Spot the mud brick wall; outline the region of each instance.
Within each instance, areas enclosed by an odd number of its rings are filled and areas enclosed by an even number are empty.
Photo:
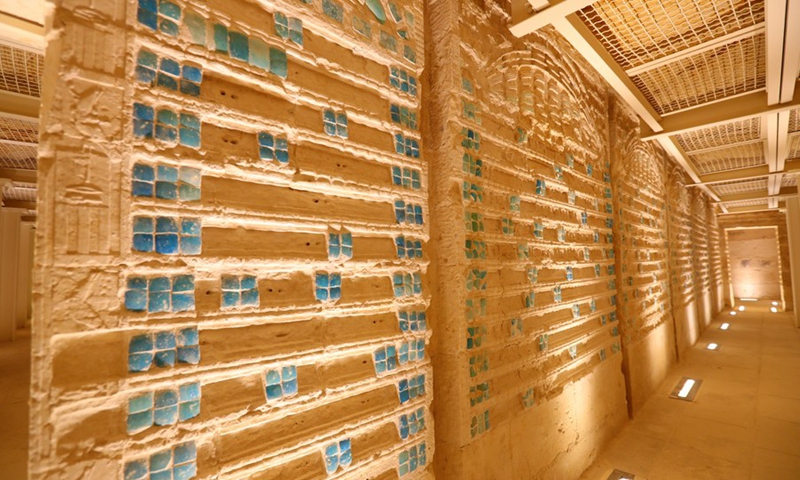
[[[291,0],[272,2],[237,0],[60,0],[51,2],[45,84],[37,253],[32,478],[137,479],[159,474],[183,478],[409,478],[426,477],[433,454],[432,379],[427,343],[429,209],[427,201],[428,170],[419,130],[422,89],[419,80],[425,62],[422,1]]]
[[[783,287],[785,310],[793,310],[794,301],[791,284],[791,270],[788,243],[788,233],[786,223],[786,215],[778,211],[765,211],[756,213],[720,215],[718,221],[720,232],[720,238],[723,252],[728,252],[725,236],[725,229],[739,227],[777,227],[778,233],[779,252],[781,267],[781,279]],[[723,264],[725,285],[725,304],[729,306],[733,305],[730,296],[730,283],[728,259],[727,253]]]
[[[437,228],[433,241],[436,290],[434,298],[434,368],[448,375],[436,375],[437,477],[464,479],[509,478],[577,478],[603,443],[621,426],[626,413],[617,316],[611,171],[608,155],[607,87],[552,30],[519,41],[507,33],[500,3],[444,0],[430,5],[427,43],[436,45],[429,58],[429,108],[432,126],[426,144],[437,168],[432,174],[432,219]]]

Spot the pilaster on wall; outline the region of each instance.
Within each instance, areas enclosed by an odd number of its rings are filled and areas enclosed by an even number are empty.
[[[418,130],[424,51],[423,2],[330,0],[257,2],[242,0],[127,0],[84,2],[51,1],[43,105],[35,279],[31,478],[93,479],[190,478],[426,478],[433,458],[432,376],[427,349],[428,259],[428,170]]]
[[[617,279],[620,283],[617,310],[619,314],[627,388],[629,412],[635,414],[665,377],[668,369],[675,361],[675,340],[669,284],[667,222],[667,181],[666,158],[662,150],[640,140],[639,120],[613,96],[609,113],[611,129],[611,176],[614,187],[614,229],[616,256]]]
[[[434,357],[436,376],[437,477],[465,479],[553,477],[577,478],[603,444],[618,430],[626,415],[618,326],[616,321],[610,173],[606,157],[607,141],[606,92],[602,83],[559,36],[550,32],[518,40],[507,32],[499,4],[439,0],[428,4],[428,43],[432,45],[427,103],[433,171],[431,202],[436,229],[433,264],[436,274]]]

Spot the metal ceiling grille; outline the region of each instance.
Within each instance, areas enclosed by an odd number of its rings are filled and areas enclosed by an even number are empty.
[[[41,89],[40,84],[44,61],[43,56],[34,53],[0,44],[0,89],[16,93],[37,97],[41,97]]]
[[[746,193],[758,191],[762,191],[766,192],[768,188],[768,183],[767,178],[747,181],[726,182],[712,185],[718,195],[728,195]]]
[[[697,46],[714,39],[763,22],[765,17],[763,0],[603,0],[581,10],[578,15],[624,70]]]
[[[789,137],[789,148],[788,159],[796,159],[800,158],[800,134],[796,134]]]
[[[723,202],[729,207],[738,207],[761,206],[767,206],[768,202],[767,197],[762,199],[740,200],[739,201]]]
[[[783,174],[781,187],[793,187],[797,186],[797,177],[794,175],[784,175]]]
[[[754,142],[748,144],[733,146],[735,147],[723,148],[701,153],[697,153],[689,156],[702,174],[706,174],[724,171],[744,168],[766,164],[764,153],[764,149],[763,142]]]
[[[19,169],[36,170],[37,166],[37,146],[24,146],[12,145],[0,142],[0,168],[10,168]]]
[[[632,80],[659,114],[665,114],[687,108],[765,87],[766,70],[765,63],[765,37],[763,33],[739,41],[683,58],[633,76]]]
[[[800,132],[800,109],[794,109],[790,111],[789,133]]]
[[[758,117],[754,118],[725,124],[709,128],[689,132],[677,136],[677,140],[683,149],[688,152],[707,149],[723,147],[727,145],[743,143],[761,139],[761,121]]]
[[[38,143],[38,124],[35,122],[19,120],[0,116],[0,140],[7,140],[34,144]]]

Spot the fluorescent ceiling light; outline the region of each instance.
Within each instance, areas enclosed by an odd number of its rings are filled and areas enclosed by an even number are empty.
[[[720,327],[721,330],[728,330],[729,326],[729,323],[725,322]]]
[[[740,301],[750,302],[754,302],[758,300],[759,299],[753,298],[740,298]]]
[[[716,350],[719,348],[718,344],[714,343],[710,343],[707,345],[707,349],[710,350]]]

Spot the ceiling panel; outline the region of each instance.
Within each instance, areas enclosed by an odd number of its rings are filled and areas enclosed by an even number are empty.
[[[578,12],[579,16],[623,69],[629,69],[690,48],[728,34],[764,22],[764,0],[602,0]]]
[[[659,114],[666,114],[765,87],[766,72],[765,59],[765,37],[763,33],[677,60],[633,76],[632,80]]]
[[[702,152],[689,155],[690,159],[702,174],[707,174],[762,165],[766,164],[763,141],[757,141],[752,143]]]
[[[757,118],[748,119],[693,131],[678,135],[676,138],[683,149],[688,152],[723,147],[727,145],[743,143],[754,141],[762,138],[761,125],[761,119]]]
[[[768,182],[767,177],[755,180],[745,181],[728,182],[715,184],[712,187],[717,194],[722,196],[761,191],[764,191],[765,195],[767,194]]]
[[[37,97],[41,97],[41,74],[43,70],[43,55],[39,55],[28,51],[17,49],[6,45],[0,44],[0,90]]]

